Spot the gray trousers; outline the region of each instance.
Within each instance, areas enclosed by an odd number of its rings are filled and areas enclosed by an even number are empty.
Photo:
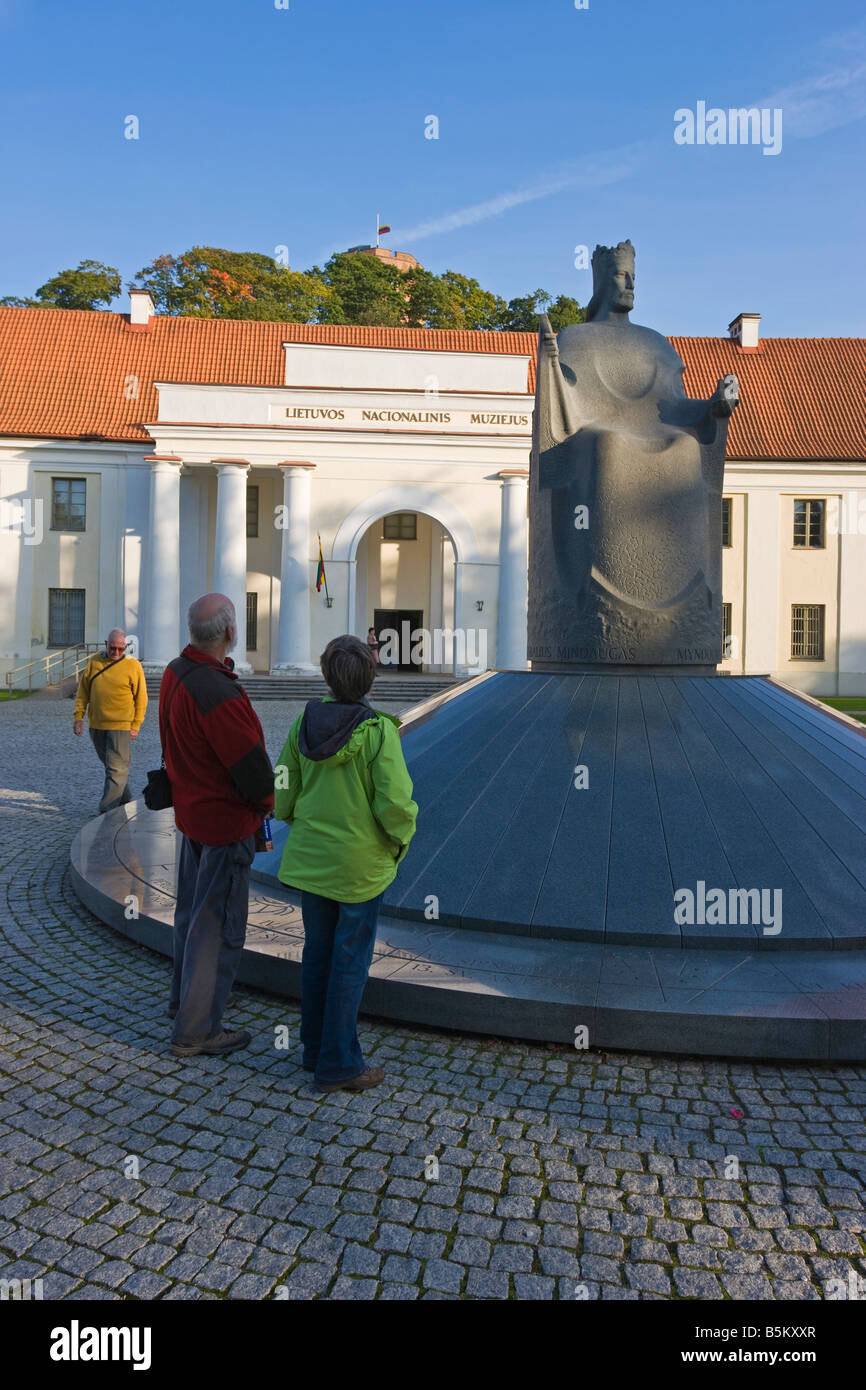
[[[127,803],[133,799],[128,784],[128,779],[131,757],[131,738],[128,730],[104,730],[91,728],[89,732],[97,754],[106,769],[102,797],[97,811],[101,814]]]
[[[169,1007],[178,1007],[172,1035],[174,1044],[194,1045],[221,1032],[222,1016],[237,970],[245,940],[249,895],[249,870],[255,851],[255,837],[217,847],[203,845],[184,836],[181,843],[173,942],[174,965]]]

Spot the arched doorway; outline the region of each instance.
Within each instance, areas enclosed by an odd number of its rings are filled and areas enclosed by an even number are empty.
[[[445,650],[431,650],[429,658],[413,669],[453,672],[458,677],[486,669],[487,627],[466,632],[466,572],[486,571],[475,530],[463,511],[445,494],[414,485],[397,484],[363,499],[337,528],[331,552],[332,562],[348,566],[348,630],[364,639],[378,609],[422,611],[424,629],[441,629]],[[422,536],[426,536],[427,566],[422,560],[422,549],[409,550],[419,542],[395,540],[405,547],[402,560],[399,551],[382,553],[383,544],[394,545],[396,541],[385,537],[384,518],[412,512],[419,520]],[[427,590],[420,586],[421,602],[409,600],[419,593],[418,576],[426,570]],[[358,567],[367,567],[363,579],[359,582]],[[446,635],[453,629],[453,642]],[[383,560],[385,584],[383,595]]]
[[[382,673],[419,671],[454,673],[454,643],[446,634],[453,631],[456,548],[449,532],[439,521],[423,512],[406,510],[385,515],[372,523],[360,539],[356,553],[356,626],[363,637],[371,625],[379,636]],[[414,634],[425,632],[430,636],[420,641]]]

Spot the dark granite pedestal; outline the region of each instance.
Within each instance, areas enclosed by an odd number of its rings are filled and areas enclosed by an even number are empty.
[[[589,1046],[739,1057],[866,1060],[866,738],[859,728],[766,678],[633,674],[505,672],[489,674],[418,707],[404,723],[404,748],[421,810],[416,838],[385,901],[364,1009],[371,1014],[455,1029],[571,1044],[585,1027]],[[135,940],[169,954],[174,895],[176,837],[170,812],[154,814],[135,802],[86,825],[73,843],[72,874],[78,894],[97,915]],[[239,979],[296,998],[303,933],[296,897],[275,878],[287,828],[279,826],[274,852],[256,858],[247,946]]]

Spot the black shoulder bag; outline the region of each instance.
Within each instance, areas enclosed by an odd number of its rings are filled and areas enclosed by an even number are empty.
[[[161,739],[161,764],[158,769],[150,770],[147,774],[147,783],[143,791],[143,798],[148,809],[156,811],[170,808],[173,804],[173,796],[171,784],[165,764],[165,746]],[[165,728],[167,737],[170,727],[169,719],[170,709],[178,688],[196,668],[196,663],[192,663],[189,670],[177,680],[165,710]]]

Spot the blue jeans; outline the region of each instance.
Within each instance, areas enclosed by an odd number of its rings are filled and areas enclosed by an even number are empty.
[[[175,1044],[195,1045],[221,1032],[222,1016],[237,970],[245,942],[249,894],[249,870],[255,851],[254,837],[214,848],[184,837],[181,842],[173,940],[174,965],[169,1006],[178,1008],[171,1039]]]
[[[304,1067],[315,1072],[316,1081],[325,1084],[352,1079],[366,1071],[366,1066],[357,1036],[357,1017],[373,954],[378,913],[383,894],[361,903],[343,903],[306,891],[301,892],[301,904],[305,935],[302,959],[302,1003],[301,1034]]]

